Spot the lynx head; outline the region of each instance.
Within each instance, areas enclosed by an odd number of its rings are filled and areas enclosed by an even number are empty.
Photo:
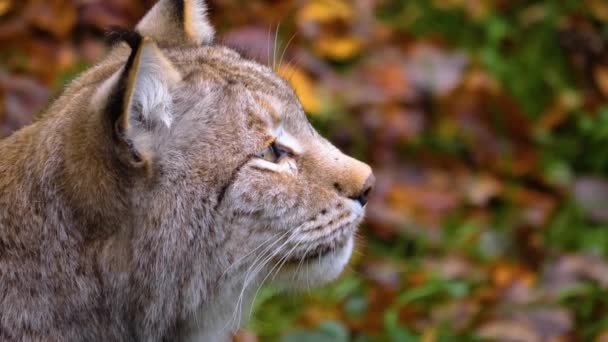
[[[187,268],[179,284],[187,298],[198,299],[200,277],[221,281],[239,276],[247,285],[258,284],[267,278],[288,288],[317,286],[333,279],[340,273],[352,252],[355,229],[362,220],[367,199],[374,181],[370,167],[342,153],[313,129],[291,87],[267,67],[242,57],[235,51],[213,43],[213,30],[206,18],[206,8],[203,0],[161,0],[142,20],[126,44],[118,46],[103,66],[98,66],[95,73],[104,75],[90,101],[92,109],[99,113],[111,137],[111,151],[121,171],[120,177],[126,178],[125,200],[134,216],[133,225],[140,228],[133,233],[134,245],[144,253],[154,253],[153,260],[170,257],[177,253],[187,254],[176,264]],[[169,245],[177,242],[183,246],[179,252],[173,251]]]

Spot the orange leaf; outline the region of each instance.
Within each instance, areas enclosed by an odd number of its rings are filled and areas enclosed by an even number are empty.
[[[504,263],[500,263],[494,268],[492,276],[494,284],[499,287],[506,287],[510,286],[515,283],[519,283],[527,287],[532,287],[536,281],[536,278],[534,273],[520,266],[511,264]]]

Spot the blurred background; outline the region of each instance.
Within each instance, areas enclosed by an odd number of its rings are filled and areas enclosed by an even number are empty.
[[[251,321],[234,339],[238,341],[505,341],[608,341],[608,0],[308,0],[211,0],[209,5],[220,43],[246,50],[251,57],[274,68],[294,86],[313,124],[344,151],[372,164],[378,181],[358,243],[358,250],[345,274],[331,286],[301,294],[282,294],[267,288],[258,295]],[[139,0],[0,0],[0,138],[30,122],[70,80],[105,54],[104,30],[114,26],[132,28],[154,1]]]

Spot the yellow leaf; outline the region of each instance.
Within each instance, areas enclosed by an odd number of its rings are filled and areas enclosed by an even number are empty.
[[[303,23],[311,22],[326,23],[335,20],[341,20],[350,21],[353,16],[353,11],[347,2],[340,0],[314,0],[309,2],[298,12],[298,22]]]
[[[8,12],[11,8],[12,5],[11,0],[0,0],[0,16],[2,16]]]
[[[347,37],[320,37],[315,43],[315,49],[318,55],[335,60],[344,60],[352,58],[359,54],[363,48],[363,44],[361,40],[356,37],[351,36]]]
[[[590,13],[596,17],[598,19],[604,22],[608,22],[608,3],[604,0],[586,0],[585,2],[590,9]]]
[[[316,86],[312,79],[302,70],[292,65],[279,65],[277,72],[278,75],[290,83],[301,102],[304,109],[307,113],[315,115],[320,113],[322,106]]]
[[[600,66],[599,66],[595,68],[594,73],[594,77],[597,85],[599,89],[604,96],[608,96],[608,67]]]
[[[433,342],[437,341],[437,329],[436,327],[432,327],[430,328],[425,330],[422,335],[421,338],[421,342]]]

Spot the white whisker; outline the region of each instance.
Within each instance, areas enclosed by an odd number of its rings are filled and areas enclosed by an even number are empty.
[[[290,45],[293,40],[297,35],[299,33],[295,32],[297,33],[294,33],[286,45],[283,51],[279,60],[278,66],[280,67],[283,63],[284,58],[287,51]]]
[[[298,241],[292,249],[281,258],[277,263],[269,272],[264,278],[258,287],[254,295],[252,303],[256,301],[255,300],[259,291],[263,286],[266,280],[272,275],[275,268],[277,268],[276,273],[278,273],[283,264],[288,260],[288,258],[293,251],[298,247],[301,242],[302,241]],[[253,305],[250,309],[249,317],[250,316],[251,318],[253,307]]]
[[[258,260],[262,257],[276,244],[286,235],[290,232],[288,231],[280,236],[275,240],[267,246],[263,250],[254,260],[251,265],[245,273],[245,280],[248,278],[252,269],[256,264]],[[238,313],[238,308],[241,302],[243,293],[244,293],[246,285],[248,284],[244,281],[243,289],[241,291],[234,310],[230,320],[228,320],[222,331],[228,328],[233,321],[236,324],[238,324],[238,320],[241,320],[237,317]]]
[[[310,251],[310,249],[314,246],[312,245],[311,245],[307,247],[298,265],[293,275],[294,282],[295,280],[295,278],[299,272],[300,268],[303,264],[304,260],[305,260],[307,255]]]
[[[276,29],[275,34],[274,42],[273,59],[273,71],[276,71],[276,66],[277,68],[276,62],[276,58],[278,35],[280,29],[281,23],[279,22]]]
[[[271,240],[271,239],[275,238],[280,234],[276,234],[272,235],[267,239],[251,251],[245,255],[241,257],[235,261],[230,265],[225,270],[220,277],[221,278],[226,275],[226,274],[229,270],[237,265],[243,261],[248,257],[254,253],[265,244]]]
[[[289,230],[283,234],[274,242],[266,248],[263,251],[252,263],[245,274],[242,288],[238,297],[234,312],[231,321],[238,325],[241,316],[244,294],[250,283],[263,268],[267,262],[271,260],[274,256],[280,252],[281,250],[294,236],[293,231]],[[275,251],[271,251],[273,246],[284,237],[291,233],[291,235]],[[270,253],[268,257],[266,253]]]

